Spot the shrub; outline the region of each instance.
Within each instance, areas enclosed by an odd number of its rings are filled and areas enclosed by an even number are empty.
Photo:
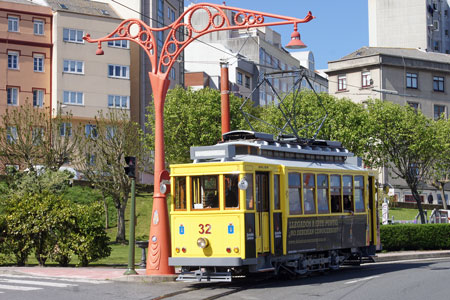
[[[380,227],[380,237],[383,250],[391,251],[408,250],[431,250],[450,249],[450,224],[398,224],[394,225],[385,225]]]
[[[34,250],[36,258],[41,266],[45,265],[46,260],[50,258],[56,261],[63,266],[67,266],[73,255],[78,255],[83,266],[97,259],[109,256],[111,250],[107,244],[109,240],[103,228],[102,212],[100,204],[88,205],[75,205],[59,196],[46,191],[40,194],[15,194],[10,197],[5,197],[0,205],[3,212],[0,216],[0,237],[2,241],[0,251],[3,255],[14,255],[17,265],[24,265],[30,253]]]
[[[111,252],[111,248],[108,246],[109,238],[104,229],[102,212],[102,208],[100,204],[96,203],[90,206],[82,205],[78,205],[76,209],[77,213],[77,222],[75,230],[72,232],[71,247],[74,253],[78,256],[81,266],[87,266],[89,263],[109,256]]]

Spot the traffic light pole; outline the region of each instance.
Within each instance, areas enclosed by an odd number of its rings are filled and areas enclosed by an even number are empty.
[[[128,268],[124,274],[125,275],[136,275],[137,273],[135,270],[135,178],[131,176],[131,197],[130,220],[130,228],[129,243],[128,264]]]

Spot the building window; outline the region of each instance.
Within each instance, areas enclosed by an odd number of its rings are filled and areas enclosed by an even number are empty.
[[[406,73],[406,87],[408,88],[412,88],[417,89],[418,87],[418,74],[416,73]]]
[[[17,128],[14,126],[8,126],[7,129],[7,133],[6,131],[7,137],[7,142],[11,144],[16,142],[14,141],[16,141],[18,137],[17,132]]]
[[[34,20],[34,34],[37,35],[44,35],[44,21],[42,20]]]
[[[128,96],[112,95],[108,95],[108,107],[111,108],[128,108],[129,106],[129,98]]]
[[[40,127],[35,127],[33,128],[32,129],[32,141],[33,145],[38,145],[42,143],[43,139],[44,129]]]
[[[338,75],[338,91],[345,91],[347,88],[346,79],[346,75]]]
[[[83,39],[84,32],[81,30],[72,29],[64,28],[63,31],[63,41],[70,42],[79,43],[83,43]]]
[[[119,78],[129,79],[129,68],[128,66],[114,65],[108,65],[108,77]]]
[[[44,70],[44,56],[40,54],[37,54],[33,55],[33,61],[34,63],[33,68],[35,72],[43,72]]]
[[[44,103],[44,90],[40,90],[36,89],[37,90],[33,90],[33,106],[36,107],[43,107]]]
[[[240,86],[241,85],[243,84],[243,74],[241,72],[237,72],[237,82]]]
[[[108,46],[113,47],[121,48],[126,49],[130,48],[129,47],[129,45],[128,40],[116,40],[112,41],[108,41]],[[115,34],[114,37],[119,37],[119,35],[117,34]]]
[[[176,70],[173,68],[171,68],[170,71],[170,78],[174,80],[176,79]]]
[[[63,72],[69,73],[80,74],[84,74],[84,62],[82,61],[68,60],[64,60],[63,68]]]
[[[433,87],[434,91],[444,92],[444,77],[438,76],[434,76],[433,79]]]
[[[59,125],[60,132],[60,136],[66,136],[68,137],[72,135],[72,124],[67,122],[64,122]]]
[[[420,107],[419,103],[415,102],[407,102],[407,104],[417,112],[420,108]]]
[[[246,88],[250,88],[251,87],[250,78],[249,76],[245,76],[245,86]]]
[[[86,137],[97,138],[98,136],[98,134],[96,126],[97,125],[87,124],[85,126],[85,133]]]
[[[372,85],[370,73],[369,71],[366,71],[361,73],[362,77],[362,87],[370,87]]]
[[[83,93],[81,92],[68,91],[64,91],[63,94],[63,103],[66,104],[70,104],[83,105]]]
[[[437,120],[441,118],[447,118],[446,113],[446,106],[442,105],[434,105],[434,120]]]
[[[7,88],[7,104],[10,105],[18,105],[18,88]]]
[[[169,6],[167,11],[168,15],[167,16],[170,21],[173,22],[175,21],[175,11],[170,7]]]
[[[106,126],[106,139],[111,140],[109,139],[113,139],[116,134],[117,130],[117,127],[115,126]]]
[[[19,19],[18,17],[8,16],[8,31],[11,32],[19,32]]]
[[[17,52],[8,51],[8,69],[13,69],[18,70],[19,68],[19,53]]]

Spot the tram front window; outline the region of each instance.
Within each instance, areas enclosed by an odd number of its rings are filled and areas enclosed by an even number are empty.
[[[239,175],[235,174],[231,174],[233,175],[224,175],[225,187],[225,207],[228,208],[238,208],[239,206],[239,201],[238,181]]]
[[[184,177],[175,177],[175,192],[174,199],[175,209],[184,210],[186,209],[186,178]]]
[[[191,187],[192,194],[193,209],[215,208],[219,208],[218,187],[218,176],[197,176],[192,178],[192,189]]]

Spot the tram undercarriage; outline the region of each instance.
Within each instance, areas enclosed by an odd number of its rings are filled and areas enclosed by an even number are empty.
[[[306,275],[316,272],[322,272],[330,270],[338,270],[341,265],[358,265],[362,263],[374,262],[373,257],[376,255],[372,246],[356,248],[306,253],[285,255],[276,257],[271,255],[261,256],[256,259],[257,264],[246,265],[229,268],[225,266],[221,267],[196,267],[192,266],[186,267],[182,267],[182,271],[176,281],[193,282],[191,281],[231,282],[233,278],[246,277],[260,273],[271,273],[275,276],[286,276],[290,278],[300,275]]]

